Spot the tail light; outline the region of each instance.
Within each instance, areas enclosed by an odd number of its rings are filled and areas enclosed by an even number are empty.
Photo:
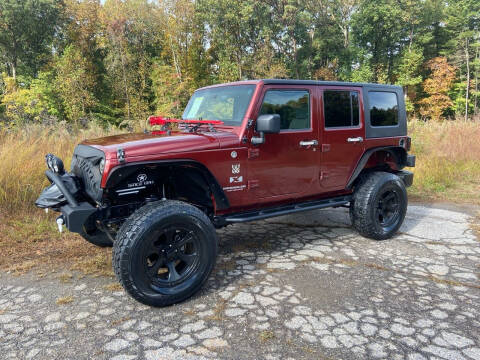
[[[408,137],[402,138],[399,141],[399,146],[405,149],[407,152],[410,151],[411,145],[411,138],[407,136]]]

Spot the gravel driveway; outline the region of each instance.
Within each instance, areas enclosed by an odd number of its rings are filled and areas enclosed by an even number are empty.
[[[480,242],[469,228],[470,216],[462,212],[411,205],[400,234],[391,240],[378,242],[361,237],[350,228],[347,209],[322,210],[249,224],[234,225],[220,231],[220,253],[216,269],[205,288],[191,300],[170,308],[156,309],[137,304],[122,291],[110,291],[104,285],[112,283],[112,279],[76,277],[69,283],[61,283],[56,276],[39,279],[32,275],[16,277],[0,273],[0,357],[4,359],[201,359],[205,358],[246,359],[480,359]],[[63,305],[56,304],[58,298],[71,296],[72,301]]]

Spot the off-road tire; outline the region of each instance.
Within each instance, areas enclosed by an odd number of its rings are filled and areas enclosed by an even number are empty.
[[[79,234],[86,240],[94,245],[101,247],[111,247],[113,246],[113,242],[108,236],[108,235],[103,232],[99,230],[97,230],[92,233],[88,233],[84,231],[83,231]]]
[[[408,203],[407,192],[404,183],[399,177],[394,174],[385,172],[373,172],[364,175],[356,186],[353,196],[353,200],[350,205],[350,217],[353,227],[363,236],[377,240],[382,240],[390,238],[396,233],[402,224],[406,213]],[[379,214],[383,213],[382,209],[384,196],[393,196],[385,194],[393,194],[398,204],[398,212],[393,213],[391,223],[383,222],[384,216]]]
[[[180,302],[190,297],[198,291],[209,277],[215,265],[218,243],[215,230],[209,218],[199,209],[189,204],[179,201],[167,200],[150,203],[140,208],[124,222],[117,234],[113,249],[113,267],[117,278],[127,292],[134,298],[144,304],[157,307],[161,307]],[[145,261],[142,255],[147,247],[162,229],[178,225],[175,224],[183,224],[193,231],[188,232],[195,238],[199,253],[197,263],[198,267],[184,283],[164,289],[169,294],[161,293],[145,280],[148,271],[142,271],[141,263]]]

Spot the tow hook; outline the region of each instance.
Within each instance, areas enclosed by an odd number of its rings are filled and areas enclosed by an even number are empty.
[[[65,222],[64,221],[63,215],[59,216],[56,220],[56,221],[58,228],[59,232],[62,233],[63,231],[63,226]]]

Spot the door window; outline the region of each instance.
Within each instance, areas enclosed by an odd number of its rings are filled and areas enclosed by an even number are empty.
[[[295,90],[268,90],[265,95],[262,106],[260,110],[260,115],[267,114],[276,114],[280,115],[281,123],[281,129],[286,130],[310,129],[310,115],[309,92],[304,90],[299,91]]]
[[[358,93],[357,91],[325,90],[323,94],[324,102],[324,106],[325,128],[351,127],[355,127],[359,125],[359,104]]]

